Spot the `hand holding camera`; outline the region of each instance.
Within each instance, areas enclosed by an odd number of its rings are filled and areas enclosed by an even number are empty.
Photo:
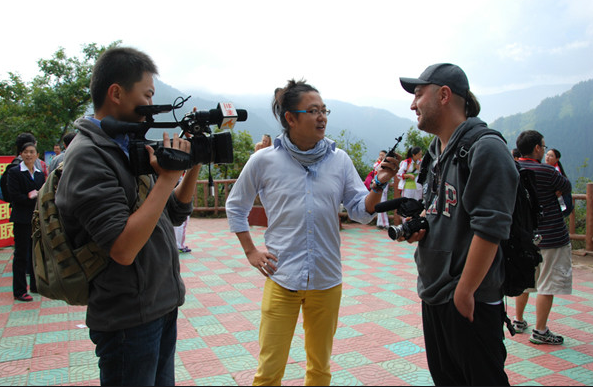
[[[422,238],[429,229],[429,225],[427,219],[421,215],[424,210],[424,206],[422,200],[419,200],[404,197],[395,199],[377,204],[375,207],[375,212],[385,212],[393,210],[396,210],[398,215],[407,218],[412,218],[399,226],[390,226],[388,230],[388,234],[391,239],[396,240],[403,238],[411,242],[410,238],[414,234],[418,232],[422,233]]]

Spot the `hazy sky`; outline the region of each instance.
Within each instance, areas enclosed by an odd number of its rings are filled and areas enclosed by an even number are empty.
[[[411,99],[399,85],[398,76],[419,76],[428,65],[439,62],[451,62],[460,65],[468,74],[471,88],[478,96],[537,85],[570,84],[593,78],[593,1],[587,0],[401,1],[302,0],[298,1],[211,1],[63,1],[2,1],[1,14],[2,58],[0,62],[0,79],[6,79],[9,71],[18,73],[27,81],[37,73],[37,59],[50,57],[60,47],[64,47],[68,55],[77,57],[83,44],[94,42],[104,46],[118,39],[151,55],[159,67],[161,80],[183,91],[203,89],[220,94],[270,94],[290,78],[304,78],[319,89],[323,98],[383,107],[391,101]]]

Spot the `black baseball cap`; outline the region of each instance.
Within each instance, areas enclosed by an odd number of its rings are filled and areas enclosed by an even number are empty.
[[[465,100],[467,97],[467,93],[469,90],[469,83],[466,74],[459,66],[448,63],[440,63],[428,66],[418,78],[408,78],[400,77],[400,82],[403,88],[408,92],[414,94],[415,87],[419,85],[435,84],[441,86],[447,86],[456,94],[462,96]]]

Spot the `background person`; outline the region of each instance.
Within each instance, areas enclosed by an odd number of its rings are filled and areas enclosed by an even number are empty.
[[[515,161],[518,161],[521,156],[521,155],[520,151],[516,148],[513,148],[511,152],[513,157]]]
[[[264,134],[262,137],[261,141],[257,143],[256,144],[254,148],[255,152],[256,152],[261,149],[271,146],[272,142],[271,137],[269,134]]]
[[[502,252],[498,243],[509,236],[518,180],[518,172],[505,143],[497,135],[486,135],[475,141],[466,154],[469,174],[461,173],[459,166],[462,161],[456,159],[458,142],[464,137],[487,129],[486,124],[477,117],[480,111],[480,105],[470,89],[466,74],[460,67],[446,62],[429,66],[418,78],[399,78],[403,89],[415,95],[411,106],[418,118],[418,129],[436,135],[429,147],[427,156],[432,160],[424,189],[424,199],[430,231],[422,230],[412,235],[408,242],[419,241],[415,254],[418,271],[418,292],[422,302],[423,329],[429,370],[436,385],[509,385],[504,368],[507,352],[504,344],[503,321],[504,311],[502,288],[504,277]]]
[[[302,307],[307,359],[305,385],[329,385],[331,380],[330,363],[334,335],[337,329],[339,308],[342,291],[342,277],[338,212],[342,202],[352,220],[367,223],[373,219],[374,207],[380,200],[382,189],[395,174],[397,159],[387,158],[377,176],[370,192],[366,189],[349,156],[325,136],[329,111],[317,90],[303,81],[290,80],[286,87],[276,89],[272,108],[274,114],[283,126],[283,134],[276,138],[272,150],[254,153],[245,165],[226,202],[226,210],[231,232],[236,233],[251,265],[267,278],[261,307],[260,342],[259,362],[253,385],[281,385],[297,320]],[[258,193],[268,217],[268,228],[265,234],[266,250],[260,250],[254,244],[249,231],[248,216]]]
[[[12,211],[9,220],[14,223],[13,229],[14,235],[13,282],[13,293],[15,300],[28,302],[34,300],[27,292],[26,272],[30,275],[30,292],[37,293],[36,282],[32,264],[32,228],[31,221],[39,190],[45,182],[45,175],[34,165],[37,158],[37,150],[34,142],[27,142],[21,146],[19,153],[22,161],[18,166],[11,168],[8,172],[7,188],[11,198]]]
[[[522,168],[530,169],[535,173],[538,202],[543,209],[543,217],[539,220],[538,231],[542,237],[539,247],[542,257],[542,261],[536,269],[536,288],[527,290],[521,295],[516,298],[516,318],[513,323],[517,332],[523,332],[528,328],[528,324],[524,318],[524,311],[529,298],[529,293],[537,291],[536,306],[536,323],[529,340],[536,344],[545,344],[560,345],[564,343],[563,337],[555,334],[550,331],[547,325],[548,320],[553,304],[554,295],[568,295],[572,293],[572,257],[571,246],[568,231],[561,212],[556,192],[567,193],[571,192],[571,185],[568,179],[550,165],[541,162],[546,151],[545,139],[541,133],[531,130],[521,132],[516,141],[517,147],[523,155],[519,162]]]
[[[401,189],[401,196],[418,200],[422,199],[422,185],[418,184],[417,180],[420,169],[420,164],[423,156],[421,147],[416,146],[409,149],[407,153],[406,159],[401,161],[397,176],[399,179],[398,189]]]
[[[382,168],[381,165],[387,154],[387,150],[381,150],[377,159],[373,165],[373,179],[379,173]],[[387,212],[381,212],[377,214],[377,228],[381,229],[385,229],[389,228],[389,218]],[[381,202],[385,202],[388,198],[389,184],[382,190],[381,195]]]
[[[63,160],[65,156],[68,147],[76,135],[76,133],[74,132],[67,132],[69,133],[65,134],[63,139],[64,145],[64,151],[59,154],[56,155],[52,160],[49,166],[49,173],[56,169]]]
[[[182,223],[192,211],[192,200],[199,166],[191,168],[176,188],[181,172],[161,168],[151,146],[145,146],[157,177],[146,175],[136,177],[131,170],[127,143],[130,137],[124,133],[110,136],[102,128],[101,120],[108,116],[124,122],[142,122],[145,118],[134,112],[137,106],[151,105],[155,89],[153,77],[159,72],[149,55],[131,48],[117,47],[105,51],[98,59],[92,71],[90,90],[94,108],[94,116],[80,118],[73,124],[79,131],[69,147],[56,197],[66,233],[76,248],[92,240],[109,253],[111,259],[107,267],[90,282],[86,322],[99,360],[101,385],[175,385],[175,358],[178,307],[184,303],[185,287],[180,274],[180,265],[173,227]],[[179,152],[190,152],[190,143],[175,134],[171,142],[168,133],[163,132],[163,146]]]
[[[560,161],[561,155],[560,151],[556,149],[552,148],[546,152],[545,160],[546,164],[553,166],[561,175],[567,178],[567,176]],[[561,210],[564,217],[569,217],[574,208],[571,192],[563,194],[559,191],[556,192]]]

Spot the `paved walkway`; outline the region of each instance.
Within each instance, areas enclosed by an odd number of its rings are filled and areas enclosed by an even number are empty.
[[[342,304],[332,359],[333,385],[429,385],[433,383],[427,369],[421,325],[419,300],[416,293],[416,269],[413,259],[414,246],[390,241],[385,232],[370,226],[346,224],[342,236],[344,282]],[[248,264],[236,237],[228,232],[225,219],[191,219],[187,234],[192,253],[181,254],[183,275],[187,288],[186,304],[180,309],[176,367],[177,383],[181,385],[250,385],[257,364],[260,303],[264,278]],[[34,301],[29,303],[15,302],[12,297],[11,249],[0,249],[0,385],[99,385],[97,362],[84,322],[86,307],[75,307],[34,295]],[[509,355],[506,367],[512,385],[593,385],[593,270],[579,265],[574,272],[574,293],[570,296],[557,297],[550,318],[551,329],[565,337],[564,346],[537,346],[529,343],[527,333],[505,339]],[[298,323],[284,380],[284,385],[303,385],[305,359],[302,324]],[[256,243],[262,245],[264,228],[252,227],[252,234]],[[535,322],[533,296],[527,310],[528,322]],[[513,316],[513,301],[509,300],[509,314]]]

